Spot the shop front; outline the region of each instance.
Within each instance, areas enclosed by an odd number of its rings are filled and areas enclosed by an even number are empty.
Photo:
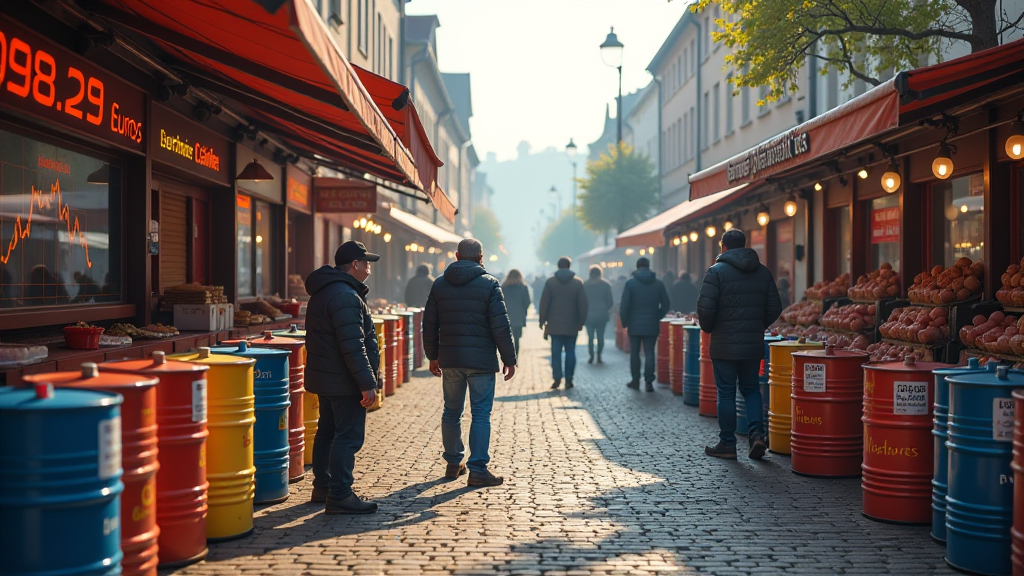
[[[289,163],[286,169],[286,186],[287,216],[286,220],[287,250],[287,284],[286,297],[302,300],[309,298],[304,286],[305,277],[316,268],[314,244],[314,225],[313,206],[314,200],[312,178],[309,173]]]
[[[239,164],[247,167],[256,164],[267,172],[251,179],[238,177],[235,181],[235,266],[227,270],[235,271],[235,276],[228,286],[233,284],[235,290],[228,295],[233,294],[239,303],[280,294],[285,283],[284,272],[285,256],[284,215],[285,168],[258,152],[239,145],[236,152]]]

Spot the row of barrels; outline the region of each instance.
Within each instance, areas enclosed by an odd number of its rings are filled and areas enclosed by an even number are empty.
[[[83,364],[82,370],[24,376],[25,388],[0,387],[0,534],[0,557],[12,573],[122,574],[156,576],[158,568],[180,567],[206,558],[209,543],[242,538],[252,533],[254,505],[280,503],[289,497],[289,484],[302,479],[311,458],[319,414],[318,396],[304,391],[305,332],[294,327],[250,340],[227,341],[195,352],[168,356],[156,351],[150,359]],[[423,363],[418,311],[399,311],[373,319],[381,352],[380,383],[397,386]]]

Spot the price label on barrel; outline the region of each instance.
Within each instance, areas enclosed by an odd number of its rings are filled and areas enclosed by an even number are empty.
[[[203,379],[192,382],[192,422],[200,422],[207,419],[207,380]]]
[[[893,383],[893,413],[899,415],[926,415],[929,413],[928,404],[928,384],[925,382],[897,382]]]
[[[98,425],[98,477],[102,480],[111,478],[120,474],[122,465],[121,421],[120,416],[100,421]]]
[[[992,423],[993,435],[993,441],[1012,442],[1014,433],[1014,425],[1015,413],[1014,402],[1012,398],[994,398],[993,403]]]
[[[825,364],[820,364],[808,363],[804,365],[803,385],[804,391],[809,392],[822,393],[826,391],[826,369]]]

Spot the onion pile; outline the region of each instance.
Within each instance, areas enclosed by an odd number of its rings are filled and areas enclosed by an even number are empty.
[[[846,273],[831,281],[822,281],[815,284],[806,290],[805,294],[808,299],[821,300],[825,298],[839,297],[846,296],[850,285],[850,274]]]
[[[870,362],[883,362],[902,361],[907,356],[914,356],[917,361],[933,361],[934,357],[929,350],[909,345],[901,345],[884,342],[870,344],[865,350],[870,354]]]
[[[878,300],[888,297],[897,297],[900,292],[900,278],[898,273],[893,270],[891,265],[887,262],[882,264],[879,269],[859,277],[856,284],[848,290],[848,297],[855,300]]]
[[[967,347],[985,351],[995,354],[1024,356],[1024,318],[1007,315],[1000,311],[991,313],[987,318],[983,315],[975,316],[971,325],[962,327],[959,334],[962,343]]]
[[[996,299],[1003,304],[1007,306],[1024,307],[1024,259],[1018,264],[1011,264],[1001,278],[1002,284],[1002,288],[996,294]]]
[[[795,303],[788,307],[782,312],[781,317],[785,322],[791,325],[809,326],[813,325],[817,325],[820,314],[821,302],[805,301]]]
[[[907,307],[894,310],[887,321],[879,327],[879,331],[883,338],[898,340],[910,343],[929,345],[945,341],[950,338],[950,330],[948,324],[948,309],[940,307],[930,308]]]
[[[971,258],[963,257],[947,270],[938,264],[929,271],[918,274],[914,279],[914,285],[908,291],[908,297],[912,303],[935,305],[941,305],[966,300],[972,296],[981,292],[984,272],[984,263],[972,263]]]
[[[834,306],[825,312],[819,320],[819,324],[825,328],[855,332],[859,332],[874,328],[876,310],[875,305],[859,304],[852,304],[841,306]]]

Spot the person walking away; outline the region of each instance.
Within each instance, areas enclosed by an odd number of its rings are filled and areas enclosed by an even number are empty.
[[[670,302],[671,300],[671,296],[672,290],[674,285],[677,280],[677,276],[674,270],[667,270],[659,276],[665,287],[666,291],[670,296]]]
[[[376,332],[365,300],[369,289],[364,283],[371,273],[370,263],[380,261],[379,255],[368,252],[361,242],[348,241],[339,247],[335,255],[335,267],[323,266],[307,276],[304,287],[310,295],[306,318],[306,360],[305,382],[306,392],[318,394],[320,406],[318,426],[312,454],[313,484],[311,503],[326,503],[325,514],[369,514],[377,511],[378,504],[361,500],[352,490],[355,456],[364,444],[366,411],[376,401],[377,375],[380,360]]]
[[[688,273],[684,272],[680,274],[679,280],[671,287],[670,296],[672,310],[687,314],[691,314],[695,312],[698,295],[698,290]]]
[[[531,301],[528,287],[524,282],[521,272],[517,269],[511,269],[502,286],[502,290],[505,300],[517,356],[519,355],[520,345],[523,329],[526,325],[526,318]]]
[[[588,313],[588,303],[585,289],[582,282],[570,268],[572,259],[563,257],[558,260],[558,269],[553,276],[546,281],[541,298],[540,311],[540,326],[551,339],[551,358],[553,382],[551,389],[559,389],[563,375],[562,352],[565,351],[564,372],[567,390],[574,386],[573,380],[576,362],[575,350],[577,334],[583,329]]]
[[[781,302],[782,308],[785,309],[789,307],[791,303],[790,294],[790,283],[787,276],[781,276],[777,282],[777,287]]]
[[[630,340],[630,358],[631,380],[626,386],[639,391],[640,373],[640,349],[643,348],[645,360],[644,371],[647,392],[654,392],[653,384],[656,372],[655,348],[660,329],[660,320],[666,316],[670,307],[669,297],[663,283],[650,268],[650,262],[645,256],[637,259],[636,270],[625,285],[619,311],[621,323],[627,329]]]
[[[538,274],[534,280],[531,286],[533,293],[533,299],[535,309],[539,315],[540,309],[540,302],[544,287],[547,279],[542,274]]]
[[[431,275],[431,268],[429,264],[422,264],[417,267],[416,273],[408,282],[405,289],[405,304],[412,307],[423,308],[435,279]]]
[[[496,351],[500,354],[505,382],[510,380],[516,372],[517,357],[504,298],[497,279],[487,273],[483,266],[483,247],[479,241],[470,238],[460,241],[456,255],[457,261],[446,268],[442,276],[436,279],[427,299],[422,325],[424,348],[431,373],[442,378],[444,405],[441,422],[443,457],[447,463],[445,477],[453,480],[469,471],[468,486],[496,486],[503,483],[503,477],[494,476],[488,469],[489,459],[490,422],[498,363]],[[472,418],[469,436],[470,456],[464,465],[465,447],[462,440],[461,421],[468,389]]]
[[[706,273],[700,291],[697,306],[700,329],[710,334],[710,351],[718,397],[717,405],[720,439],[716,446],[704,448],[708,456],[729,459],[736,459],[736,401],[737,382],[747,407],[749,459],[760,459],[765,452],[762,400],[758,379],[760,364],[764,354],[764,331],[779,318],[782,310],[780,295],[770,270],[761,263],[755,250],[745,247],[746,238],[742,231],[733,229],[724,233],[721,240],[721,253]]]
[[[595,338],[596,340],[596,355],[597,363],[601,364],[604,345],[604,335],[606,326],[610,318],[610,312],[614,305],[611,284],[602,277],[602,269],[598,266],[592,266],[589,272],[589,278],[584,284],[588,307],[587,318],[585,324],[587,335],[588,350],[589,356],[588,363],[593,363],[595,359]]]

